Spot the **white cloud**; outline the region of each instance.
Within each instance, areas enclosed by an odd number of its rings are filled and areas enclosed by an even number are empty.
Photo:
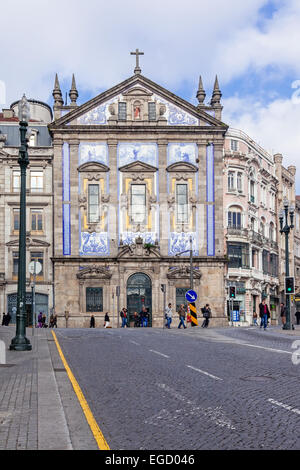
[[[146,76],[174,90],[185,82],[196,87],[199,74],[203,73],[207,87],[211,86],[214,75],[218,73],[226,79],[230,78],[226,64],[222,63],[223,47],[230,46],[236,41],[237,35],[249,29],[253,32],[259,10],[268,0],[253,0],[249,2],[215,0],[211,2],[195,0],[186,0],[182,2],[171,0],[153,0],[149,2],[145,0],[111,0],[107,2],[96,0],[62,0],[28,0],[24,2],[20,0],[7,0],[2,7],[0,25],[0,42],[3,53],[1,57],[1,80],[6,80],[8,103],[22,95],[24,91],[30,96],[46,100],[52,91],[55,71],[59,73],[60,78],[71,78],[71,73],[75,72],[78,86],[97,92],[101,89],[109,87],[132,75],[134,67],[134,58],[128,53],[138,47],[145,52],[145,56],[141,59],[142,71]],[[247,59],[238,58],[247,66]]]
[[[244,131],[245,132],[271,154],[279,153],[283,153],[283,165],[287,167],[292,164],[299,168],[296,174],[296,180],[297,192],[300,193],[300,102],[294,99],[293,91],[291,88],[291,97],[288,99],[277,99],[264,106],[259,102],[255,102],[252,97],[245,97],[242,99],[235,97],[224,100],[223,120],[230,123],[230,126]]]

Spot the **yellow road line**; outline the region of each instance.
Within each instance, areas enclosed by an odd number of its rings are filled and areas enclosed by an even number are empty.
[[[56,335],[52,329],[52,334],[58,350],[60,356],[69,378],[78,399],[82,408],[88,423],[95,439],[100,450],[110,450],[110,449],[96,421],[84,396],[79,385],[72,372],[65,358],[57,339]]]

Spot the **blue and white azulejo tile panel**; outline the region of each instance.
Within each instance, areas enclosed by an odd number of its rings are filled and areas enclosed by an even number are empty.
[[[164,116],[166,117],[168,125],[182,125],[195,126],[199,125],[199,119],[195,117],[191,114],[185,111],[172,103],[171,103],[157,95],[154,95],[155,100],[159,103],[163,103],[166,107],[166,112]]]
[[[188,233],[180,232],[170,232],[169,239],[169,255],[174,256],[179,253],[186,250],[190,250],[190,238],[192,235],[192,241],[193,253],[194,257],[199,255],[199,251],[197,245],[197,236],[196,232],[186,232]],[[189,251],[181,255],[183,256],[189,256]]]
[[[95,162],[102,163],[108,166],[108,148],[106,143],[92,142],[81,142],[79,148],[79,165],[89,162]]]
[[[108,236],[107,232],[102,232],[98,233],[94,232],[91,233],[87,232],[81,232],[81,243],[79,253],[81,256],[86,255],[100,256],[109,255],[109,243]]]
[[[155,232],[124,232],[121,234],[123,245],[130,245],[135,244],[135,240],[139,237],[142,238],[144,243],[150,243],[154,245],[156,240],[157,236]]]
[[[158,163],[158,151],[157,144],[153,143],[144,143],[135,142],[131,143],[118,143],[118,166],[122,167],[136,161],[140,161],[156,167],[157,167]]]
[[[183,162],[187,162],[192,164],[196,164],[197,152],[198,154],[197,144],[191,143],[168,143],[168,165],[175,163]]]

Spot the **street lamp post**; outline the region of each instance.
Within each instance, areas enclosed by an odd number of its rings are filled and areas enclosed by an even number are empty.
[[[18,162],[20,166],[20,176],[21,180],[20,191],[20,215],[19,238],[19,252],[18,275],[17,307],[16,320],[16,336],[11,340],[10,350],[23,351],[27,351],[32,349],[30,342],[26,337],[26,169],[29,163],[28,156],[28,149],[26,135],[29,118],[29,105],[25,95],[24,94],[18,105],[19,110],[20,140],[21,144],[19,152],[19,157]]]
[[[289,203],[286,199],[283,204],[285,208],[281,210],[279,215],[280,227],[280,234],[285,233],[285,277],[289,277],[289,235],[290,231],[294,228],[293,222],[294,218],[294,207],[292,206],[289,207]],[[283,328],[288,330],[292,328],[290,310],[290,295],[286,293],[286,323]],[[290,215],[290,223],[289,225],[288,214]]]

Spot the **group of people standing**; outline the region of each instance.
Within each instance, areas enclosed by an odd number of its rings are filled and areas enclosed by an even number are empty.
[[[192,327],[193,325],[190,313],[186,310],[184,304],[180,304],[178,311],[179,320],[178,329],[182,329],[181,328],[182,325],[185,330],[188,326],[184,323],[186,319],[186,323],[191,323]],[[209,320],[211,316],[211,310],[208,303],[201,309],[204,320],[201,326],[201,327],[206,328],[207,328],[209,324]],[[173,316],[172,305],[173,304],[169,303],[165,310],[166,328],[170,329],[172,321]]]
[[[134,327],[148,327],[150,318],[149,309],[147,309],[144,305],[139,313],[135,311],[133,315],[134,325]],[[122,328],[130,326],[128,324],[129,318],[128,314],[128,310],[124,307],[120,312],[120,316],[122,320],[122,324],[121,326]]]
[[[11,320],[11,316],[9,312],[7,314],[3,313],[2,324],[2,326],[9,326],[9,324]]]
[[[264,328],[264,330],[266,330],[268,326],[270,317],[270,311],[265,299],[263,299],[261,303],[259,305],[259,316],[261,320],[260,324],[260,328]],[[283,302],[280,305],[280,315],[282,324],[282,328],[285,329],[287,313],[287,309]],[[259,326],[258,323],[258,317],[256,312],[254,312],[253,315],[253,323],[255,326]],[[297,321],[297,325],[299,325],[300,323],[300,312],[297,311],[295,314]],[[292,325],[292,329],[294,329],[294,325]]]

